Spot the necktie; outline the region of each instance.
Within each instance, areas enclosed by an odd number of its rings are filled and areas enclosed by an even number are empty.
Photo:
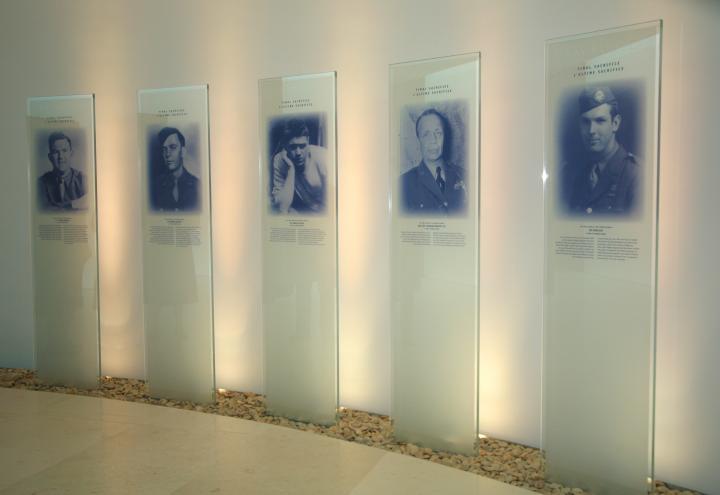
[[[445,181],[442,177],[442,171],[441,167],[438,166],[436,169],[436,181],[442,193],[443,192],[444,194],[445,188]]]
[[[178,203],[179,197],[178,181],[176,177],[174,181],[174,186],[172,192],[173,197],[176,203],[177,201]]]
[[[591,171],[589,179],[591,189],[594,189],[596,187],[599,180],[599,164],[596,163],[592,168]]]
[[[59,180],[59,195],[60,203],[64,203],[65,199],[65,183],[63,178],[61,177]]]

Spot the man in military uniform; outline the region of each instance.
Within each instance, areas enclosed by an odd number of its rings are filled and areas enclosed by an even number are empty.
[[[580,164],[565,167],[564,176],[566,192],[565,198],[571,211],[582,214],[630,215],[637,209],[639,203],[640,165],[638,158],[627,150],[617,141],[616,136],[622,122],[622,118],[617,100],[609,87],[599,86],[584,89],[579,97],[580,122],[579,127],[585,154]]]
[[[65,134],[61,132],[52,132],[48,138],[48,158],[52,165],[52,170],[43,174],[38,181],[38,196],[40,208],[46,210],[64,210],[81,209],[75,202],[84,196],[86,192],[84,175],[79,171],[71,167],[71,160],[73,156],[72,140]]]
[[[457,214],[464,212],[467,202],[467,195],[464,180],[464,169],[453,164],[447,160],[450,137],[450,128],[445,116],[433,108],[423,111],[416,121],[416,135],[419,141],[422,159],[419,164],[400,176],[400,189],[402,196],[402,204],[406,213],[416,214],[439,215]]]
[[[165,127],[158,133],[158,141],[165,169],[154,179],[151,194],[151,202],[154,209],[162,211],[192,211],[197,210],[199,203],[199,180],[184,167],[184,160],[186,153],[186,141],[184,135],[177,129],[173,127]]]

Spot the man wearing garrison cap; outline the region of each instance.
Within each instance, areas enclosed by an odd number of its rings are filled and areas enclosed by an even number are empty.
[[[584,89],[578,99],[580,116],[579,123],[580,134],[585,153],[580,163],[565,168],[566,184],[569,189],[566,198],[572,211],[583,214],[618,214],[625,215],[633,213],[639,202],[638,192],[640,177],[640,164],[638,158],[627,150],[617,141],[616,136],[622,122],[619,106],[614,94],[608,86],[597,86]]]

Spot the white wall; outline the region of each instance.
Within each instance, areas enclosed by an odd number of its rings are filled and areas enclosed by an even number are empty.
[[[720,418],[720,314],[716,306],[720,296],[720,224],[716,217],[716,184],[720,184],[720,97],[720,1],[565,1],[421,0],[313,1],[71,0],[1,1],[0,6],[0,164],[5,185],[0,200],[0,366],[33,366],[33,352],[24,107],[26,97],[91,92],[96,93],[103,374],[141,378],[144,374],[136,122],[136,89],[208,82],[210,91],[213,184],[216,341],[218,386],[234,389],[262,391],[259,280],[259,199],[257,189],[257,78],[330,70],[338,70],[340,237],[340,392],[343,405],[379,412],[389,412],[388,214],[386,205],[388,162],[388,63],[473,51],[482,51],[481,358],[480,422],[483,433],[533,445],[540,444],[540,360],[542,293],[542,168],[544,103],[544,39],[664,18],[661,144],[661,180],[658,332],[657,471],[661,479],[713,493],[719,493]]]

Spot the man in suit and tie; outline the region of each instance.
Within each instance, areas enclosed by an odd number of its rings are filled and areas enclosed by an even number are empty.
[[[625,149],[616,136],[622,122],[622,118],[618,102],[610,88],[605,85],[585,88],[578,98],[580,116],[579,129],[585,154],[578,163],[564,166],[563,175],[566,204],[573,213],[584,215],[628,215],[634,213],[639,203],[640,172],[641,168],[639,159]]]
[[[435,109],[430,108],[421,113],[415,124],[416,135],[419,142],[422,159],[419,164],[400,176],[401,203],[406,213],[429,215],[455,215],[464,213],[467,203],[467,194],[464,179],[464,169],[449,162],[448,157],[450,149],[450,127],[446,117]]]
[[[151,191],[151,203],[154,210],[168,212],[177,212],[196,211],[199,206],[199,180],[185,168],[184,161],[186,154],[186,141],[184,136],[176,127],[165,127],[159,132],[157,140],[160,150],[164,167],[162,171],[153,179]]]

